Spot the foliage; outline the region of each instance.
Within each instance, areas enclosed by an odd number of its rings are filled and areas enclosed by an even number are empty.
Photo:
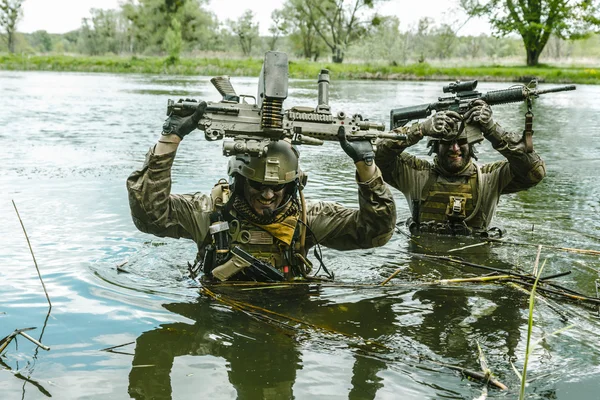
[[[9,52],[14,54],[15,46],[15,36],[17,24],[22,15],[22,4],[24,0],[0,0],[0,28],[3,29],[6,34],[6,40]]]
[[[165,36],[164,46],[168,54],[168,63],[173,64],[179,60],[183,42],[181,29],[181,25],[177,19],[173,18],[171,24]]]
[[[349,45],[367,34],[370,28],[380,23],[380,18],[369,14],[366,9],[372,10],[375,4],[384,0],[288,0],[286,5],[294,11],[296,18],[306,23],[323,41],[330,48],[332,55],[332,62],[337,63],[342,63]]]
[[[171,22],[175,17],[181,25],[182,39],[190,48],[210,49],[212,39],[217,25],[213,15],[203,9],[202,6],[206,4],[208,0],[128,0],[121,6],[123,15],[127,22],[126,29],[127,37],[129,38],[131,51],[137,53],[156,53],[163,49],[163,41],[168,30],[171,26]]]
[[[426,63],[419,63],[400,66],[377,64],[326,64],[304,60],[291,61],[289,74],[290,78],[316,79],[322,68],[329,68],[332,80],[347,79],[372,79],[435,80],[447,82],[455,80],[479,79],[481,81],[506,82],[525,81],[535,76],[542,82],[551,83],[579,83],[600,84],[600,69],[589,68],[523,67],[480,66],[474,67],[451,67],[433,66]],[[135,73],[169,74],[214,76],[219,75],[258,76],[262,65],[262,58],[237,59],[230,57],[198,58],[182,58],[175,64],[166,66],[163,57],[131,57],[109,56],[79,57],[58,55],[20,56],[0,53],[0,69],[13,70],[79,71],[86,72]]]
[[[304,16],[305,0],[288,0],[282,9],[273,11],[274,20],[276,18],[281,21],[279,28],[284,34],[288,35],[291,45],[291,52],[301,57],[308,59],[317,60],[326,48],[326,45],[318,35],[314,27]]]
[[[51,35],[47,31],[43,30],[39,30],[31,33],[31,44],[33,48],[45,53],[50,52],[53,48],[53,43]]]
[[[125,37],[119,29],[120,24],[119,20],[120,16],[115,10],[90,9],[91,18],[84,18],[82,24],[78,41],[80,52],[92,55],[99,55],[107,53],[118,54],[122,47]]]
[[[540,56],[552,34],[564,39],[577,39],[585,37],[592,28],[600,26],[600,21],[598,17],[598,2],[593,0],[532,0],[528,1],[502,0],[490,0],[482,4],[479,0],[461,0],[461,6],[470,16],[487,16],[495,29],[495,33],[501,37],[511,33],[517,33],[521,36],[527,55],[527,65],[534,66],[538,64]]]
[[[246,57],[251,54],[253,42],[256,42],[259,36],[259,28],[258,23],[254,21],[254,13],[248,9],[235,21],[229,20],[228,24],[231,30],[237,37],[243,53]]]

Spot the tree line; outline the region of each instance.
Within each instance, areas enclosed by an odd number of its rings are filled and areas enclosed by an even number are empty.
[[[83,19],[80,29],[60,35],[39,31],[29,34],[20,34],[17,30],[24,0],[0,0],[0,32],[9,52],[21,51],[77,53],[92,55],[119,54],[142,55],[166,55],[169,62],[175,63],[182,54],[199,54],[205,52],[239,52],[245,56],[261,55],[265,50],[282,50],[300,57],[315,60],[330,58],[333,63],[341,63],[348,59],[364,61],[379,60],[395,64],[455,58],[495,60],[499,58],[525,56],[528,65],[535,66],[544,50],[558,58],[571,55],[581,50],[572,40],[585,39],[588,44],[596,43],[595,31],[600,25],[598,14],[599,0],[530,0],[526,2],[511,0],[460,0],[460,6],[471,17],[487,17],[493,28],[492,35],[458,36],[459,21],[439,25],[429,18],[423,18],[414,26],[401,32],[399,17],[379,15],[376,11],[378,4],[387,0],[287,0],[281,8],[273,12],[268,36],[260,36],[258,22],[250,9],[236,20],[219,21],[209,8],[208,0],[126,0],[115,10],[91,9],[89,18]]]

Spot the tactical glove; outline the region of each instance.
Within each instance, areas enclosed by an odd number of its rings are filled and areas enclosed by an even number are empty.
[[[187,135],[198,127],[198,123],[202,117],[207,107],[207,102],[201,101],[196,109],[192,114],[186,115],[182,115],[179,113],[171,113],[165,121],[163,125],[163,135],[174,134],[178,136],[182,139]],[[197,102],[196,100],[186,99],[185,102]],[[180,98],[179,103],[184,102]]]
[[[492,131],[494,127],[495,123],[492,117],[493,113],[491,107],[483,100],[479,99],[474,101],[470,104],[470,108],[464,115],[466,123],[471,123],[473,122],[478,123],[484,135],[489,135]]]
[[[346,139],[345,126],[340,126],[338,130],[337,136],[341,146],[345,153],[352,158],[352,160],[356,163],[360,161],[364,161],[368,165],[372,165],[375,156],[371,142],[367,140],[349,141]]]
[[[452,132],[458,130],[458,125],[463,118],[457,113],[453,111],[441,111],[435,113],[433,116],[426,120],[421,125],[421,131],[424,136],[429,136],[433,138],[440,138],[451,135]]]

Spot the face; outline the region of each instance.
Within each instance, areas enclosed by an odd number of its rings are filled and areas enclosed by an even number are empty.
[[[470,159],[469,145],[466,139],[458,139],[450,142],[446,141],[440,141],[439,145],[438,160],[441,167],[448,171],[453,173],[461,171],[468,163]]]
[[[256,214],[261,216],[265,215],[265,210],[269,210],[272,214],[281,204],[285,195],[285,184],[279,185],[263,185],[262,183],[246,179],[244,186],[244,194],[245,198]]]

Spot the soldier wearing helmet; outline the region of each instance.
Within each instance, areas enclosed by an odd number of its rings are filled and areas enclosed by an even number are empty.
[[[206,108],[206,102],[201,102],[194,114],[187,117],[172,115],[164,122],[162,135],[155,146],[149,150],[143,168],[133,173],[127,180],[130,206],[134,223],[141,231],[159,236],[193,239],[198,245],[198,253],[193,271],[202,269],[207,279],[232,280],[275,280],[308,277],[312,266],[306,254],[310,247],[322,245],[340,250],[348,250],[381,246],[390,239],[395,225],[396,214],[393,197],[374,162],[373,147],[369,141],[347,141],[343,126],[338,133],[341,147],[355,161],[360,209],[348,209],[334,202],[306,203],[302,191],[307,179],[299,167],[299,151],[286,140],[266,141],[261,157],[239,154],[231,157],[228,166],[229,181],[221,180],[215,185],[210,194],[171,195],[171,167],[179,144],[184,137],[195,129]],[[260,261],[260,268],[255,268],[255,260]]]
[[[385,181],[402,192],[407,199],[411,213],[407,225],[412,234],[427,232],[454,235],[478,235],[487,237],[492,234],[501,234],[502,230],[490,227],[500,195],[525,190],[534,186],[542,180],[546,174],[544,162],[535,151],[528,153],[521,136],[507,132],[493,120],[491,106],[478,99],[463,116],[451,111],[437,113],[422,123],[416,123],[409,127],[399,128],[409,137],[404,141],[383,140],[378,143],[375,160],[381,169]],[[476,157],[474,146],[486,138],[506,160],[480,166],[473,162]],[[430,154],[435,153],[433,163],[408,154],[404,150],[420,141],[425,136],[429,137]]]

